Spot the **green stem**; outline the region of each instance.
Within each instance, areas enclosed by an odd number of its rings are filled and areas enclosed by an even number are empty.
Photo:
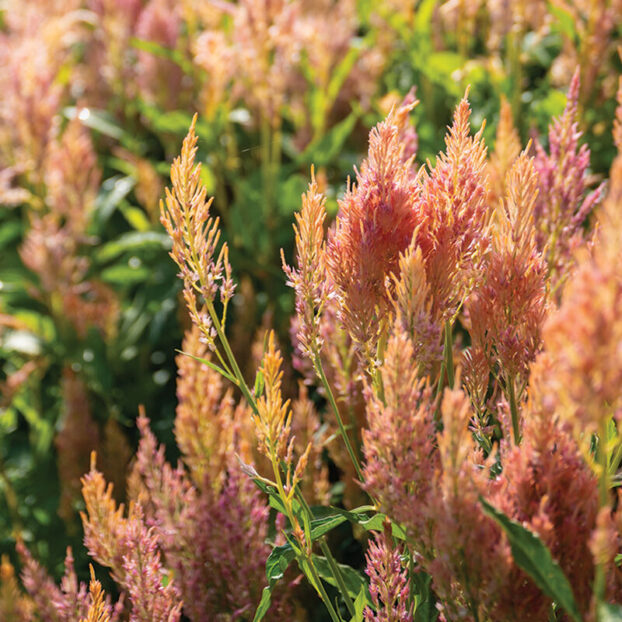
[[[443,386],[443,382],[445,375],[445,359],[441,363],[438,382],[436,390],[435,398],[436,406],[434,414],[434,420],[438,427],[440,424],[440,411],[442,399],[441,400]]]
[[[514,439],[516,445],[520,445],[520,433],[518,409],[514,386],[514,378],[510,377],[507,382],[508,396],[510,408],[512,423]]]
[[[335,610],[326,592],[321,579],[312,563],[308,560],[309,569],[311,573],[321,598],[327,608],[333,622],[342,622],[340,617]]]
[[[453,357],[453,343],[452,326],[450,322],[445,323],[445,343],[444,347],[445,353],[445,363],[449,388],[453,388],[455,379]]]
[[[599,432],[599,440],[597,452],[597,459],[600,467],[599,482],[599,505],[601,509],[609,505],[609,492],[607,454],[606,448],[607,440],[607,422],[601,424]],[[599,603],[603,601],[605,596],[606,568],[605,564],[598,563],[595,570],[594,591],[596,602]]]
[[[355,616],[355,611],[354,604],[347,590],[343,576],[339,567],[331,552],[329,547],[326,542],[324,536],[319,540],[320,544],[320,547],[326,558],[346,605],[351,616]]]
[[[208,311],[220,342],[231,365],[232,371],[238,382],[238,386],[243,394],[249,405],[253,410],[255,414],[259,416],[259,413],[256,402],[250,390],[247,385],[228,342],[227,338],[223,331],[212,302],[208,300],[207,305]]]
[[[329,402],[337,420],[340,433],[343,439],[355,469],[360,481],[364,481],[363,475],[357,458],[355,454],[344,426],[343,421],[334,397],[332,390],[324,373],[320,357],[317,353],[314,358],[314,365],[320,379],[325,389]]]

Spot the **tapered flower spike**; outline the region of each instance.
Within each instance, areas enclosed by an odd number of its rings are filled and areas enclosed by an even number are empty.
[[[297,269],[287,266],[281,250],[283,269],[288,279],[287,284],[295,289],[296,295],[297,337],[299,350],[312,361],[318,356],[322,346],[322,338],[320,332],[320,321],[323,310],[330,292],[326,277],[324,231],[324,224],[326,217],[325,198],[319,191],[313,168],[311,169],[311,181],[308,190],[302,197],[302,210],[295,215],[296,222],[293,226],[295,234]]]
[[[117,506],[112,497],[112,486],[107,486],[102,474],[96,470],[94,454],[90,471],[83,479],[83,493],[87,511],[81,514],[85,536],[85,544],[91,556],[99,563],[110,568],[114,580],[129,593],[131,604],[130,622],[179,622],[181,615],[181,604],[176,584],[171,579],[164,585],[163,578],[164,572],[157,535],[153,529],[147,528],[141,504],[130,504],[128,515],[124,517],[124,505]]]
[[[508,192],[505,201],[497,205],[497,216],[490,249],[481,266],[481,284],[465,302],[465,317],[472,343],[470,354],[471,363],[467,368],[467,383],[474,391],[473,402],[481,407],[482,385],[487,386],[488,374],[492,373],[502,380],[502,389],[511,408],[515,441],[520,440],[520,426],[518,408],[528,377],[528,368],[541,346],[541,330],[547,310],[546,265],[536,246],[533,214],[537,193],[537,179],[532,160],[525,149],[509,170],[505,184]],[[485,383],[471,376],[479,371],[477,363],[487,360],[488,369],[485,373]]]
[[[281,388],[283,372],[281,368],[283,360],[276,346],[274,331],[270,331],[267,349],[260,369],[264,383],[264,394],[257,401],[258,413],[253,415],[260,449],[263,454],[269,457],[274,456],[280,460],[284,460],[288,454],[289,438],[289,433],[291,422],[291,413],[289,407],[289,400],[283,401]]]
[[[401,558],[403,551],[403,547],[394,545],[391,533],[391,523],[387,520],[384,526],[384,531],[374,535],[374,539],[370,542],[366,558],[366,573],[370,579],[369,589],[375,612],[368,606],[364,612],[365,622],[409,622],[413,619],[412,613],[409,609],[409,593],[410,589],[407,569],[402,567]]]
[[[182,345],[182,353],[176,359],[178,369],[177,392],[178,402],[174,427],[176,440],[184,461],[188,467],[195,485],[201,487],[207,478],[216,489],[221,488],[226,472],[226,466],[230,456],[236,453],[246,462],[251,462],[250,448],[255,442],[253,426],[246,408],[242,404],[236,407],[231,391],[224,388],[222,375],[196,358],[209,360],[210,354],[207,344],[201,342],[201,331],[195,324],[186,332]]]
[[[506,191],[505,185],[506,175],[521,150],[520,138],[514,125],[511,106],[503,95],[501,99],[500,115],[496,135],[494,152],[489,156],[488,169],[490,180],[490,187],[489,200],[492,206],[504,198]]]
[[[417,244],[417,236],[415,231],[411,244],[405,252],[400,255],[398,275],[392,275],[393,287],[393,309],[395,316],[394,320],[406,334],[410,336],[414,349],[413,355],[419,366],[421,377],[429,375],[442,358],[442,350],[441,339],[442,328],[439,317],[434,317],[432,310],[432,299],[425,269],[425,265],[421,248]]]
[[[220,286],[221,301],[226,306],[234,291],[228,259],[228,249],[225,242],[217,255],[220,238],[219,219],[210,215],[211,199],[207,200],[207,190],[200,180],[201,164],[195,164],[198,140],[195,130],[197,119],[195,115],[188,133],[183,142],[181,155],[174,160],[171,170],[172,189],[166,189],[166,200],[161,205],[161,221],[173,241],[173,248],[170,255],[180,268],[180,275],[184,282],[184,298],[193,322],[201,328],[204,337],[210,347],[215,348],[215,331],[212,314],[204,312],[203,305],[213,305]]]
[[[385,280],[392,273],[397,272],[399,256],[410,244],[416,223],[414,206],[417,190],[411,171],[412,157],[404,161],[405,145],[401,142],[399,127],[395,124],[393,112],[370,132],[368,157],[357,174],[357,185],[350,185],[340,204],[340,210],[334,229],[330,231],[327,247],[327,267],[338,297],[340,319],[359,348],[367,364],[373,364],[375,343],[378,337],[378,329],[390,309],[390,300],[385,287]]]
[[[96,580],[94,571],[92,566],[90,566],[91,580],[90,579],[89,590],[92,602],[89,608],[87,617],[81,619],[81,622],[110,622],[110,617],[109,612],[105,604],[104,593],[100,582]]]
[[[384,400],[380,399],[368,389],[366,393],[368,429],[363,431],[363,447],[366,464],[364,470],[364,487],[378,501],[383,512],[405,526],[408,534],[421,550],[426,528],[425,512],[435,473],[439,466],[438,453],[435,449],[435,427],[434,416],[435,404],[431,389],[425,381],[419,377],[419,363],[415,355],[416,349],[408,334],[397,325],[389,340],[380,374],[384,391]]]
[[[90,555],[101,564],[111,568],[113,577],[117,582],[122,583],[123,579],[123,551],[119,549],[119,544],[124,532],[125,524],[123,503],[118,507],[113,497],[111,484],[107,485],[103,476],[96,468],[96,454],[92,451],[90,471],[82,479],[82,493],[86,507],[86,512],[81,512],[81,517],[84,528],[84,541]]]
[[[577,68],[570,85],[565,112],[549,126],[549,153],[536,141],[536,155],[534,163],[539,176],[539,192],[534,211],[538,247],[546,256],[552,287],[557,288],[566,279],[573,262],[572,251],[583,242],[583,224],[586,218],[602,198],[603,185],[586,197],[588,168],[590,160],[590,152],[586,144],[579,146],[580,133],[578,120],[579,72]]]
[[[561,306],[548,317],[543,329],[543,347],[550,362],[552,373],[538,379],[538,389],[540,400],[553,406],[556,413],[574,428],[578,440],[588,451],[591,433],[605,434],[607,421],[613,416],[617,422],[622,416],[622,296],[622,250],[619,243],[622,238],[622,219],[620,215],[619,160],[615,160],[610,194],[600,214],[600,224],[593,249],[584,249],[578,256],[575,272],[564,288]]]
[[[487,226],[490,214],[487,201],[486,149],[483,139],[483,126],[474,137],[470,130],[470,109],[466,94],[455,110],[453,123],[445,139],[446,150],[438,156],[435,167],[429,172],[422,170],[420,176],[421,194],[416,203],[417,222],[417,243],[421,247],[426,268],[427,281],[432,295],[432,310],[435,317],[440,317],[443,323],[452,321],[466,296],[473,286],[475,271],[487,245]]]
[[[184,615],[194,622],[214,622],[233,612],[255,611],[266,582],[265,564],[271,548],[268,543],[269,509],[267,500],[251,479],[243,472],[236,457],[237,447],[228,446],[228,461],[219,465],[220,471],[213,469],[203,471],[204,479],[197,483],[195,473],[189,473],[180,465],[175,469],[164,459],[164,446],[159,446],[150,428],[147,418],[141,415],[138,420],[141,437],[137,454],[136,473],[143,485],[141,504],[145,509],[147,524],[152,525],[165,560],[184,602]],[[285,614],[287,586],[283,583],[277,591],[268,615],[271,620],[292,619]]]

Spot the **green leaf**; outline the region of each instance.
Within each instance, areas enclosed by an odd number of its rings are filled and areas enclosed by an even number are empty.
[[[364,618],[364,611],[367,605],[367,602],[369,598],[366,587],[360,591],[357,597],[354,601],[354,605],[355,613],[349,622],[363,622]]]
[[[566,36],[575,43],[578,41],[578,35],[575,23],[575,19],[571,12],[554,2],[548,1],[547,6],[549,13],[556,18],[557,31]]]
[[[116,265],[105,269],[101,273],[101,280],[111,285],[124,286],[147,282],[152,275],[152,270],[146,267],[140,267],[134,268],[128,265]]]
[[[295,553],[290,544],[285,544],[274,548],[271,552],[266,562],[266,576],[269,586],[273,587],[278,580],[282,578],[289,565],[295,557]]]
[[[271,603],[271,593],[278,580],[282,578],[290,563],[295,557],[295,552],[289,543],[284,545],[275,547],[271,552],[266,562],[266,577],[268,581],[268,585],[263,589],[261,600],[255,613],[253,621],[258,622],[266,615]]]
[[[136,183],[135,179],[130,176],[123,177],[118,175],[105,180],[103,183],[95,204],[95,209],[94,220],[99,228],[106,223],[114,211],[132,190]]]
[[[369,595],[367,582],[363,575],[359,572],[347,565],[341,564],[337,564],[340,570],[348,593],[352,599],[356,599],[363,590],[366,596],[365,604],[371,605],[371,601]],[[329,562],[325,557],[317,555],[313,555],[313,562],[319,576],[326,582],[335,587],[339,587],[333,575]]]
[[[218,365],[207,359],[195,356],[189,353],[185,352],[181,350],[175,350],[179,353],[189,357],[209,367],[223,376],[233,383],[238,385],[237,379],[231,375],[223,369]]]
[[[567,612],[572,619],[578,622],[582,619],[575,601],[571,586],[560,567],[553,559],[550,552],[542,542],[537,535],[511,519],[488,503],[480,496],[480,502],[486,515],[495,521],[503,530],[508,538],[514,560],[520,568],[524,570],[541,590]]]
[[[99,248],[95,255],[97,262],[104,263],[112,260],[126,252],[136,252],[148,249],[158,249],[169,250],[171,246],[170,237],[164,233],[153,231],[140,231],[138,232],[129,232],[121,235],[115,240],[111,241]]]
[[[178,50],[165,47],[153,41],[137,38],[139,37],[131,37],[130,44],[137,49],[151,54],[155,56],[169,60],[180,66],[186,74],[193,74],[193,66],[191,62],[183,56],[183,54]]]
[[[63,111],[64,116],[70,120],[75,119],[77,115],[83,125],[109,137],[120,141],[124,136],[125,132],[115,121],[113,117],[103,110],[99,110],[88,108],[82,108],[79,112],[77,107],[66,107]]]
[[[435,601],[431,591],[431,576],[424,572],[413,572],[411,575],[411,584],[415,591],[414,600],[414,622],[434,622],[438,619],[439,612],[435,605]]]
[[[11,221],[2,224],[0,228],[0,250],[9,244],[19,239],[23,232],[24,228],[23,223],[19,221]]]
[[[128,223],[134,230],[142,232],[148,231],[152,226],[144,211],[137,207],[129,205],[123,202],[120,207],[124,217]]]
[[[268,486],[263,480],[256,478],[252,480],[263,492],[269,496],[269,506],[275,509],[282,514],[286,514],[286,510],[275,488],[271,486]]]
[[[345,142],[352,132],[359,117],[359,111],[353,111],[342,121],[337,124],[327,133],[320,139],[310,143],[302,153],[298,156],[297,161],[298,165],[313,163],[319,167],[328,165],[339,154]]]
[[[375,31],[370,31],[365,39],[355,38],[351,39],[350,47],[341,60],[334,69],[326,90],[327,96],[327,104],[331,108],[339,93],[344,83],[348,77],[357,61],[363,52],[372,47],[375,36]]]
[[[269,608],[271,603],[271,590],[267,585],[262,592],[262,596],[254,617],[252,622],[258,622],[263,619]]]
[[[622,606],[615,604],[600,603],[598,606],[598,622],[622,622]]]

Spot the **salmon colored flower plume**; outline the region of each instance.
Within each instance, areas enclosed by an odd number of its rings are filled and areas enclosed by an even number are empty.
[[[470,131],[470,107],[465,96],[456,108],[452,125],[445,139],[446,150],[438,156],[435,167],[429,172],[421,171],[421,193],[416,202],[417,244],[421,247],[426,268],[427,281],[431,291],[433,315],[445,321],[452,321],[472,286],[474,273],[486,245],[486,224],[489,218],[486,166],[486,149],[482,136],[484,127],[473,137]]]
[[[371,389],[366,392],[368,429],[363,431],[363,446],[366,463],[364,471],[365,489],[380,502],[381,510],[406,527],[407,532],[418,544],[425,541],[426,529],[426,510],[429,496],[434,485],[434,475],[439,465],[435,442],[434,402],[431,389],[419,376],[419,367],[413,343],[405,332],[397,330],[389,339],[384,362],[380,372],[384,394],[384,400],[372,394]]]
[[[602,213],[597,237],[592,251],[585,250],[580,254],[575,272],[564,288],[560,308],[548,317],[543,329],[543,344],[552,372],[538,379],[539,400],[572,425],[578,438],[582,438],[587,448],[590,433],[597,432],[604,433],[606,422],[613,416],[617,422],[622,415],[622,271],[622,250],[620,243],[622,232],[622,221],[619,210],[618,194],[614,190]]]
[[[406,251],[400,256],[398,276],[392,275],[394,294],[393,292],[394,332],[403,331],[409,336],[414,349],[413,356],[419,366],[421,377],[431,374],[442,357],[441,334],[442,330],[441,318],[433,316],[432,297],[426,274],[422,250],[417,244],[417,237],[415,233],[413,241]]]
[[[327,264],[339,302],[340,319],[365,356],[371,358],[379,326],[389,311],[390,302],[385,285],[386,278],[398,269],[399,256],[410,244],[416,223],[415,201],[417,197],[417,188],[412,173],[412,156],[404,161],[405,146],[400,139],[400,127],[395,123],[398,113],[394,111],[369,134],[369,156],[357,174],[357,184],[349,186],[345,196],[339,203],[340,209],[334,229],[330,231],[327,248]]]
[[[174,468],[164,459],[164,446],[159,447],[146,418],[142,415],[137,422],[141,435],[135,470],[142,487],[136,500],[144,506],[146,523],[153,529],[167,565],[171,569],[184,602],[184,615],[194,622],[216,622],[232,611],[240,615],[256,610],[265,583],[265,564],[270,552],[268,543],[269,509],[266,500],[250,478],[243,472],[234,447],[230,447],[226,462],[220,464],[221,471],[203,470],[203,481],[196,481],[197,472],[191,470],[196,456],[184,457],[188,470],[181,464]],[[285,583],[274,595],[269,619],[287,619],[288,610],[283,595],[288,591]],[[224,422],[213,422],[216,427]]]
[[[207,478],[215,490],[219,490],[226,472],[226,466],[232,454],[237,454],[246,462],[251,462],[255,439],[248,408],[241,404],[236,406],[231,390],[224,390],[222,376],[198,359],[210,359],[209,347],[201,341],[201,330],[194,326],[186,332],[182,346],[183,353],[176,358],[178,369],[177,393],[178,401],[174,428],[176,441],[195,484],[202,487]]]
[[[37,619],[48,620],[52,622],[73,622],[87,617],[92,603],[87,585],[78,581],[74,566],[74,559],[70,548],[67,549],[64,566],[64,574],[58,587],[45,570],[33,557],[22,541],[18,541],[16,548],[22,563],[22,582],[30,597],[30,602],[38,615]],[[121,619],[123,608],[123,597],[113,607],[107,597],[101,604],[100,609],[106,620],[117,622]],[[28,617],[29,622],[34,618]]]
[[[153,529],[147,527],[140,504],[131,504],[126,517],[122,503],[118,508],[112,496],[112,485],[107,485],[102,475],[95,467],[95,459],[93,454],[90,472],[82,478],[86,511],[81,514],[84,530],[84,541],[90,555],[99,563],[110,568],[112,577],[129,594],[131,605],[130,622],[179,622],[181,615],[181,605],[177,585],[170,579],[164,583],[165,568],[163,564],[156,534]]]
[[[496,134],[494,151],[490,156],[488,164],[489,181],[490,187],[489,203],[494,206],[499,200],[503,200],[506,193],[505,183],[507,174],[515,160],[519,156],[521,149],[520,137],[514,125],[511,106],[503,95],[501,101],[500,114]]]
[[[547,308],[546,265],[536,246],[533,212],[537,194],[537,179],[532,160],[523,151],[508,173],[506,182],[507,196],[497,207],[490,248],[481,266],[481,282],[466,301],[465,310],[469,332],[471,337],[470,362],[487,360],[486,380],[489,372],[502,381],[502,389],[514,412],[527,384],[529,365],[534,359],[541,345],[541,330]],[[467,386],[478,387],[478,380],[469,376],[483,372],[470,364],[467,368]],[[518,421],[514,421],[515,426],[515,439],[519,438]]]

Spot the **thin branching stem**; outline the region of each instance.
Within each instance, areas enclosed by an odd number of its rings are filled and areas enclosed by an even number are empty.
[[[335,415],[338,425],[340,433],[343,439],[350,457],[360,481],[364,481],[363,475],[361,470],[360,465],[352,446],[343,423],[343,421],[334,397],[332,390],[324,372],[320,357],[316,354],[314,358],[314,366],[319,377],[326,392],[328,400]]]

